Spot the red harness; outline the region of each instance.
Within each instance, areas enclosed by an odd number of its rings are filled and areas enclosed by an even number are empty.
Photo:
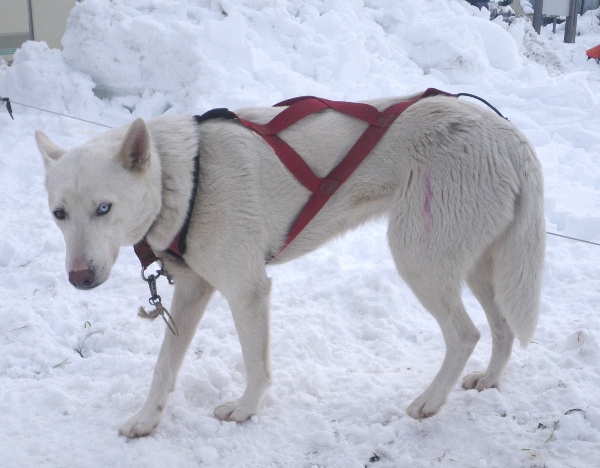
[[[383,136],[387,130],[400,114],[413,104],[424,98],[437,95],[454,96],[448,93],[433,88],[429,89],[411,100],[395,104],[382,111],[368,104],[334,101],[309,96],[290,99],[277,104],[275,106],[289,106],[266,124],[260,125],[237,117],[242,124],[261,135],[272,148],[285,166],[312,195],[296,219],[278,253],[282,252],[302,231],[317,214],[329,199],[360,165]],[[326,176],[322,178],[317,176],[295,150],[285,143],[277,134],[307,116],[327,108],[332,109],[370,124],[340,163]]]
[[[381,111],[368,104],[334,101],[308,96],[295,98],[278,103],[274,107],[289,106],[269,122],[263,125],[248,121],[225,109],[213,110],[211,117],[235,118],[245,126],[259,134],[270,145],[281,161],[300,183],[312,193],[308,201],[297,217],[278,253],[282,252],[300,233],[316,215],[338,189],[351,175],[376,145],[397,117],[409,107],[421,99],[437,95],[456,96],[430,87],[423,93],[408,101],[397,103]],[[332,109],[370,124],[340,163],[326,176],[322,178],[318,177],[296,151],[284,142],[277,134],[307,116],[328,108]],[[134,247],[143,265],[149,261],[148,265],[157,260],[147,242],[143,240]],[[180,247],[183,228],[169,247],[168,251],[179,258],[183,258],[184,251]]]

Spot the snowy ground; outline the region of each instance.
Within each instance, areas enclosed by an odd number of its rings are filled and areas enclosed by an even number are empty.
[[[245,381],[241,353],[227,304],[219,295],[212,301],[189,352],[161,426],[149,437],[130,441],[117,435],[118,425],[142,407],[165,325],[138,320],[135,310],[148,299],[132,249],[123,249],[109,281],[97,290],[82,293],[69,286],[64,269],[64,243],[47,210],[42,164],[33,140],[33,129],[42,129],[64,147],[75,145],[102,131],[101,127],[14,105],[15,121],[0,107],[0,173],[2,180],[0,223],[0,466],[71,466],[372,467],[597,467],[600,459],[600,247],[549,236],[541,318],[533,341],[526,350],[516,346],[501,390],[463,391],[458,384],[438,416],[418,422],[405,415],[407,405],[426,388],[439,367],[445,349],[439,329],[396,275],[386,244],[384,222],[372,223],[295,262],[268,270],[274,281],[272,300],[272,354],[274,381],[258,416],[243,424],[219,422],[211,416],[214,405],[240,395]],[[0,96],[113,126],[165,112],[201,113],[211,108],[271,104],[290,96],[310,94],[353,100],[415,92],[433,86],[452,92],[471,92],[490,100],[532,140],[545,169],[547,229],[600,243],[600,65],[586,60],[585,50],[600,43],[598,11],[580,18],[576,44],[566,45],[548,29],[539,38],[523,19],[510,26],[486,20],[485,14],[459,0],[351,0],[179,0],[85,0],[72,11],[62,53],[31,42],[18,51],[11,67],[0,65]],[[470,293],[465,290],[464,301],[483,336],[464,373],[486,367],[492,343],[484,315]],[[160,292],[168,303],[169,287],[162,283]]]

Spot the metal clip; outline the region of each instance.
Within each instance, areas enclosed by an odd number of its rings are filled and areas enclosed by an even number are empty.
[[[142,268],[142,278],[148,283],[151,297],[150,296],[149,303],[156,308],[152,312],[147,312],[144,307],[140,306],[138,310],[138,316],[151,320],[153,320],[160,316],[166,324],[170,331],[176,336],[178,336],[178,329],[173,319],[166,308],[162,305],[160,297],[157,292],[156,280],[161,276],[165,276],[168,280],[169,284],[173,284],[172,277],[164,269],[162,259],[158,259],[158,261],[160,268],[155,274],[150,274],[147,278],[145,274],[145,268]]]
[[[156,282],[156,278],[159,276],[151,275],[150,275],[147,280],[149,286],[151,297],[150,297],[149,301],[153,306],[157,302],[161,303],[160,302],[160,297],[157,293]]]

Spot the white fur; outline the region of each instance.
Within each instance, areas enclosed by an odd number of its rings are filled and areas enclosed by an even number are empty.
[[[200,149],[200,175],[197,197],[187,240],[186,264],[164,257],[176,283],[171,313],[181,335],[166,331],[148,398],[141,411],[122,426],[119,433],[131,437],[149,434],[159,422],[186,351],[213,291],[218,289],[229,302],[242,348],[249,383],[242,397],[215,409],[217,418],[242,422],[256,412],[270,380],[269,339],[269,298],[271,283],[265,271],[265,261],[278,252],[290,227],[309,195],[261,138],[236,121],[217,119],[197,125],[190,116],[161,116],[145,123],[138,118],[129,128],[111,130],[80,147],[64,152],[40,132],[36,137],[46,165],[50,210],[64,209],[65,219],[57,221],[67,244],[67,271],[76,287],[94,287],[106,280],[121,245],[132,245],[145,235],[155,251],[164,251],[183,224],[192,188],[193,159]],[[544,251],[543,186],[540,165],[529,142],[510,123],[481,108],[450,97],[430,97],[413,105],[398,118],[369,156],[301,234],[272,263],[286,262],[313,250],[329,240],[375,216],[389,216],[388,241],[399,272],[426,309],[438,320],[446,345],[446,356],[430,387],[409,406],[408,414],[416,419],[434,415],[444,403],[480,336],[460,301],[461,284],[465,280],[483,306],[492,330],[493,348],[489,369],[466,376],[462,386],[480,390],[498,386],[516,335],[525,346],[534,333],[538,315]],[[367,125],[330,110],[310,116],[280,134],[322,178],[340,161]],[[266,122],[282,109],[258,108],[238,111],[241,117],[258,122]],[[371,101],[379,109],[409,98]],[[98,207],[105,202],[111,204],[110,213],[98,215]]]

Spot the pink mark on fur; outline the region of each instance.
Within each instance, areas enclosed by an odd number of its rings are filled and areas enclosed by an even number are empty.
[[[422,192],[423,198],[422,215],[424,219],[424,225],[425,237],[428,242],[429,236],[431,230],[432,224],[431,206],[431,202],[433,197],[433,193],[431,187],[430,177],[428,173],[424,173],[422,180]]]

